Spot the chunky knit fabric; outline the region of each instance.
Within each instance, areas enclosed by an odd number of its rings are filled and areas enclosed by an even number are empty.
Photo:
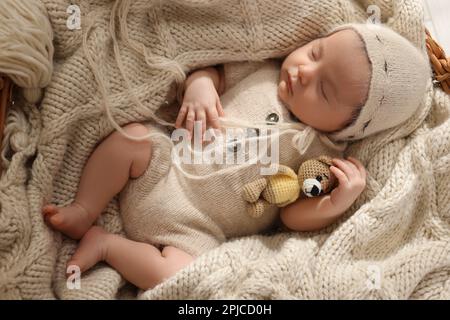
[[[176,97],[176,83],[184,81],[184,73],[201,66],[225,62],[282,57],[297,47],[343,23],[366,21],[366,5],[375,3],[381,7],[382,20],[417,46],[422,47],[424,39],[422,20],[423,13],[419,0],[288,1],[205,1],[129,1],[43,0],[54,35],[55,57],[54,71],[40,108],[18,101],[8,117],[7,138],[1,158],[7,169],[0,182],[0,297],[5,298],[80,298],[103,299],[134,296],[116,271],[102,263],[82,276],[80,291],[66,287],[65,266],[77,243],[49,229],[41,219],[41,206],[49,200],[61,206],[70,203],[75,195],[83,166],[98,142],[113,130],[107,110],[119,125],[134,121],[145,121],[154,112],[170,122],[177,113],[170,108]],[[283,233],[250,236],[232,240],[201,256],[193,263],[157,287],[137,296],[143,299],[205,298],[450,298],[450,247],[449,243],[450,163],[450,98],[440,90],[429,87],[422,107],[405,124],[351,145],[347,152],[363,162],[369,173],[366,190],[337,223],[317,233]],[[108,206],[98,222],[109,231],[124,234],[116,197]],[[81,8],[81,29],[67,30],[67,7],[74,2]]]

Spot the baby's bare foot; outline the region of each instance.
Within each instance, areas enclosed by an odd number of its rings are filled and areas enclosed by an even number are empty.
[[[70,205],[66,207],[57,207],[51,204],[43,207],[42,212],[45,220],[55,229],[74,239],[80,239],[92,225],[93,221],[86,209],[85,209],[79,204],[74,202]]]
[[[67,271],[69,266],[79,266],[81,273],[89,269],[97,263],[106,259],[107,240],[108,234],[105,230],[100,227],[96,226],[92,226],[86,233],[81,240],[79,245],[75,253],[72,257],[67,264]],[[70,273],[66,274],[70,276]]]

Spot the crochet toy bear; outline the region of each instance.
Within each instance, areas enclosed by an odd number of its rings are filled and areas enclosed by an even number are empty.
[[[243,197],[248,202],[247,211],[250,216],[257,218],[261,216],[266,208],[273,205],[280,207],[284,207],[298,199],[301,191],[308,197],[313,197],[328,193],[335,187],[337,180],[330,171],[331,162],[331,158],[327,156],[322,156],[303,162],[298,171],[298,175],[290,168],[280,164],[277,174],[271,176],[258,179],[245,185],[243,189]]]

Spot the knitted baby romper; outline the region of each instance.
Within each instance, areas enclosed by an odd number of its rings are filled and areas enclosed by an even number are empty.
[[[246,203],[242,196],[242,189],[245,184],[261,177],[261,163],[240,167],[235,164],[180,164],[181,168],[190,175],[185,175],[171,163],[172,144],[168,141],[152,137],[152,158],[149,166],[142,176],[130,180],[120,195],[120,204],[124,227],[128,237],[134,240],[164,246],[169,245],[174,246],[196,256],[216,247],[230,238],[258,233],[270,229],[278,217],[279,208],[272,206],[259,218],[251,218],[246,211]],[[255,63],[246,69],[241,62],[225,65],[226,93],[220,98],[227,117],[256,122],[297,122],[279,100],[277,93],[280,65],[275,60],[261,63]],[[328,147],[316,136],[304,155],[300,154],[291,141],[298,129],[281,134],[279,142],[279,163],[297,170],[303,160],[324,154],[339,157],[341,153]],[[237,143],[224,146],[238,153],[245,145]],[[234,82],[256,67],[260,67],[233,87]],[[146,123],[147,127],[152,131],[165,132],[162,128]],[[247,136],[255,135],[257,131],[248,128],[245,132]],[[223,171],[232,167],[236,169]]]

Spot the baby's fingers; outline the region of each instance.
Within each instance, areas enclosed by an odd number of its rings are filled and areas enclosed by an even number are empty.
[[[219,96],[217,99],[217,104],[216,102],[217,107],[217,111],[219,116],[221,117],[225,116],[225,113],[224,113],[222,105]]]
[[[206,131],[206,115],[205,111],[201,110],[198,110],[196,114],[196,121],[202,122],[201,123],[201,132],[195,132],[195,134],[200,134],[201,140],[202,140],[204,132]]]
[[[182,125],[186,117],[188,111],[188,107],[184,104],[183,104],[179,111],[175,124],[176,129],[177,128],[181,128]]]
[[[362,178],[365,180],[367,175],[364,165],[357,159],[350,156],[348,158],[349,162],[350,161],[356,166],[360,173]]]
[[[194,127],[195,115],[195,111],[191,109],[190,108],[187,114],[186,121],[186,128],[189,132],[190,137],[191,139],[192,135]]]
[[[357,169],[352,163],[343,159],[332,159],[332,163],[342,171],[349,179],[355,176]]]
[[[213,108],[209,109],[207,109],[207,115],[210,123],[213,128],[218,129],[220,128],[219,118],[217,109]]]
[[[339,182],[340,185],[345,184],[349,182],[348,178],[344,172],[340,169],[334,166],[330,166],[330,171],[335,175]]]

